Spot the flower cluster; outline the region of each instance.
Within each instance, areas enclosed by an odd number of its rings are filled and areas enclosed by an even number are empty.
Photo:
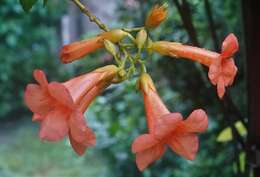
[[[224,97],[225,87],[233,83],[237,70],[234,61],[233,56],[238,49],[238,41],[234,34],[229,34],[224,41],[222,45],[222,52],[218,53],[196,47],[181,44],[181,43],[165,41],[153,41],[147,32],[159,26],[167,17],[167,4],[161,6],[156,5],[147,16],[144,27],[140,27],[125,29],[116,29],[104,32],[92,38],[66,45],[61,49],[60,56],[62,63],[69,63],[82,58],[88,54],[104,47],[115,59],[115,64],[105,66],[62,83],[56,82],[48,82],[43,71],[38,69],[34,70],[33,75],[38,84],[28,84],[25,91],[24,100],[29,109],[33,112],[33,116],[32,120],[40,123],[39,137],[43,140],[52,141],[58,141],[68,136],[71,146],[78,155],[83,155],[87,148],[95,145],[96,139],[94,132],[89,126],[84,117],[84,113],[92,102],[101,92],[112,84],[118,84],[140,73],[137,83],[137,87],[143,97],[147,123],[148,133],[138,136],[133,142],[132,147],[132,151],[136,156],[136,163],[139,170],[142,171],[149,165],[161,157],[168,147],[177,154],[189,160],[194,160],[199,147],[199,141],[198,134],[204,132],[208,126],[208,119],[207,115],[203,109],[195,109],[185,120],[179,112],[171,113],[164,104],[157,92],[151,77],[147,72],[145,64],[148,54],[146,53],[156,52],[162,55],[185,58],[197,61],[209,68],[208,76],[212,84],[217,86],[217,93],[220,98]]]

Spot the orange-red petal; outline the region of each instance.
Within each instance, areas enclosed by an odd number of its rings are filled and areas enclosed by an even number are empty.
[[[222,75],[224,82],[225,86],[232,85],[233,82],[237,73],[237,69],[238,70],[236,66],[233,58],[228,58],[230,59],[225,59],[222,63],[223,67],[222,68]]]
[[[82,156],[85,152],[87,148],[87,147],[75,141],[72,136],[70,132],[69,133],[69,137],[70,143],[74,151],[80,156]]]
[[[221,76],[218,80],[217,87],[217,91],[219,98],[223,98],[223,97],[225,93],[225,85],[224,81],[222,77]]]
[[[85,146],[94,146],[96,142],[96,140],[94,132],[88,127],[87,126],[86,122],[85,122],[83,114],[77,111],[77,112],[72,113],[70,117],[69,122],[70,132],[73,139],[77,142]]]
[[[41,115],[45,115],[47,113],[51,110],[51,101],[47,94],[46,93],[45,88],[44,90],[41,86],[34,84],[28,84],[26,88],[24,96],[24,100],[29,109],[33,112]]]
[[[194,160],[196,156],[196,154],[198,150],[199,144],[199,140],[197,136],[197,135],[189,133],[185,134],[177,134],[172,137],[168,139],[167,143],[173,151],[177,153],[178,155],[182,156],[187,159],[190,160]]]
[[[160,118],[157,119],[157,123],[155,131],[155,134],[156,138],[162,139],[169,135],[170,133],[174,131],[177,126],[179,125],[182,120],[182,115],[179,113],[170,113],[165,115]]]
[[[68,127],[68,123],[67,121],[68,115],[61,111],[50,111],[42,121],[41,124],[39,135],[41,139],[51,141],[57,141],[63,139],[67,134],[69,129]]]
[[[135,153],[143,151],[150,148],[155,145],[159,143],[159,142],[153,135],[149,134],[144,134],[139,136],[134,140],[134,142],[132,144],[132,152]]]
[[[71,96],[72,96],[74,103],[76,103],[80,100],[81,100],[84,95],[99,82],[101,78],[101,74],[97,72],[92,72],[74,78],[62,84],[69,90]]]
[[[36,69],[35,69],[33,73],[33,75],[35,79],[42,87],[46,87],[48,84],[48,82],[46,78],[45,74],[42,70]]]
[[[32,119],[32,121],[38,121],[39,122],[43,120],[44,118],[44,117],[36,113],[34,113]]]
[[[142,171],[148,166],[155,161],[161,158],[161,157],[164,153],[166,151],[166,147],[161,144],[158,144],[146,150],[136,153],[136,163],[139,170]]]
[[[236,52],[238,51],[239,47],[238,41],[236,37],[233,33],[232,33],[227,36],[222,44],[222,49],[221,56],[224,60],[225,59],[232,57],[235,53]]]
[[[184,120],[182,125],[178,129],[178,131],[185,132],[197,133],[201,133],[205,131],[207,129],[208,125],[208,119],[207,115],[204,110],[200,109],[196,109],[198,110],[195,110],[190,114],[186,120]]]
[[[66,87],[61,84],[62,83],[55,82],[53,82],[48,85],[49,94],[54,98],[61,104],[64,106],[65,106],[72,109],[74,108],[74,104],[71,96],[69,92],[66,88]]]

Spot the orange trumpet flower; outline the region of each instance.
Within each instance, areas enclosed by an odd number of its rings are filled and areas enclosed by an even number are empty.
[[[89,105],[100,92],[110,85],[118,70],[117,66],[109,65],[95,70],[87,74],[82,75],[63,83],[54,82],[48,83],[44,72],[40,70],[35,70],[33,74],[35,79],[39,84],[28,84],[25,91],[24,100],[29,109],[34,113],[33,117],[33,121],[37,121],[41,124],[39,132],[39,137],[43,140],[54,141],[58,141],[62,139],[67,135],[69,136],[70,142],[73,148],[78,155],[83,155],[87,147],[94,146],[96,141],[94,133],[88,126],[83,115]]]
[[[157,160],[163,155],[167,148],[168,145],[173,151],[187,159],[191,160],[195,159],[196,154],[198,150],[199,144],[198,136],[195,134],[204,132],[207,128],[208,124],[207,114],[202,110],[200,109],[193,111],[185,121],[180,113],[170,113],[160,98],[155,88],[152,80],[148,74],[143,74],[140,78],[139,83],[139,87],[143,95],[144,99],[145,108],[148,127],[149,133],[141,135],[135,139],[132,145],[132,152],[136,154],[136,163],[139,170],[142,171],[149,165],[156,160]]]
[[[119,29],[115,29],[107,32],[102,33],[93,38],[87,39],[82,41],[76,42],[63,46],[63,47],[60,52],[60,56],[62,63],[69,63],[81,58],[86,55],[90,53],[95,51],[100,48],[103,48],[104,46],[103,42],[105,39],[110,41],[114,43],[116,43],[123,39],[127,34],[127,33]]]
[[[181,43],[172,42],[164,41],[160,41],[152,43],[150,49],[164,55],[175,57],[181,57],[197,61],[206,66],[209,67],[208,77],[213,85],[217,85],[217,91],[219,98],[223,98],[225,91],[225,87],[232,85],[237,72],[237,68],[233,60],[233,56],[237,51],[239,47],[238,41],[235,35],[231,33],[227,36],[222,44],[222,50],[221,54],[200,48],[181,44]]]

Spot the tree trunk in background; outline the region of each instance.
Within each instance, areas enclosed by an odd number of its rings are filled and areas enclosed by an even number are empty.
[[[242,0],[242,5],[244,21],[244,25],[246,44],[247,69],[248,73],[248,80],[249,116],[249,124],[248,147],[248,159],[251,164],[254,168],[254,177],[260,177],[260,168],[259,164],[260,156],[259,158],[260,148],[260,74],[259,70],[260,62],[260,0]]]

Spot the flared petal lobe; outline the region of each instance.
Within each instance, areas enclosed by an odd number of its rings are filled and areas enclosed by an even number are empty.
[[[69,118],[69,123],[70,133],[73,139],[77,142],[83,145],[88,146],[94,146],[96,142],[95,134],[93,132],[87,125],[84,119],[84,117],[82,113],[78,112],[74,112],[73,114],[72,112],[70,119]]]
[[[210,65],[209,69],[208,76],[212,84],[217,86],[217,90],[219,98],[222,98],[224,95],[225,91],[225,87],[232,85],[234,80],[237,73],[237,68],[232,57],[227,59],[222,59],[224,60],[219,59],[215,61]]]
[[[42,140],[54,141],[58,141],[62,139],[67,135],[68,131],[69,130],[67,121],[68,117],[68,116],[66,113],[56,110],[52,111],[50,111],[46,116],[41,123],[41,125],[39,135]]]
[[[182,115],[179,113],[171,113],[169,114],[163,115],[162,117],[158,118],[157,117],[157,121],[155,133],[156,138],[161,139],[165,138],[166,137],[178,127],[182,121]]]
[[[52,99],[48,97],[47,92],[47,91],[40,86],[36,84],[28,84],[25,91],[24,97],[25,103],[29,109],[33,112],[38,114],[39,115],[44,115],[48,113],[52,108],[51,107]]]
[[[179,155],[189,160],[194,160],[199,147],[199,140],[197,135],[188,133],[180,134],[176,133],[178,134],[176,134],[168,139],[167,142],[171,149]]]
[[[139,136],[134,140],[134,142],[132,144],[132,152],[135,153],[143,151],[150,148],[155,145],[158,144],[159,141],[152,135],[150,134],[144,134]]]
[[[161,144],[157,144],[157,145],[151,147],[141,152],[136,153],[136,163],[139,170],[142,171],[148,166],[155,161],[161,158],[164,153],[165,153],[166,149],[166,147]]]
[[[238,51],[239,47],[238,41],[236,37],[233,33],[232,33],[227,36],[222,44],[222,49],[221,56],[223,59],[230,58]]]
[[[69,133],[69,137],[70,143],[74,151],[80,156],[82,156],[85,152],[87,148],[86,146],[79,143],[75,141],[70,132]]]
[[[208,127],[208,119],[207,115],[205,111],[201,109],[196,109],[198,110],[195,110],[189,115],[187,119],[183,121],[183,123],[179,125],[178,130],[180,132],[197,133],[203,133]]]

